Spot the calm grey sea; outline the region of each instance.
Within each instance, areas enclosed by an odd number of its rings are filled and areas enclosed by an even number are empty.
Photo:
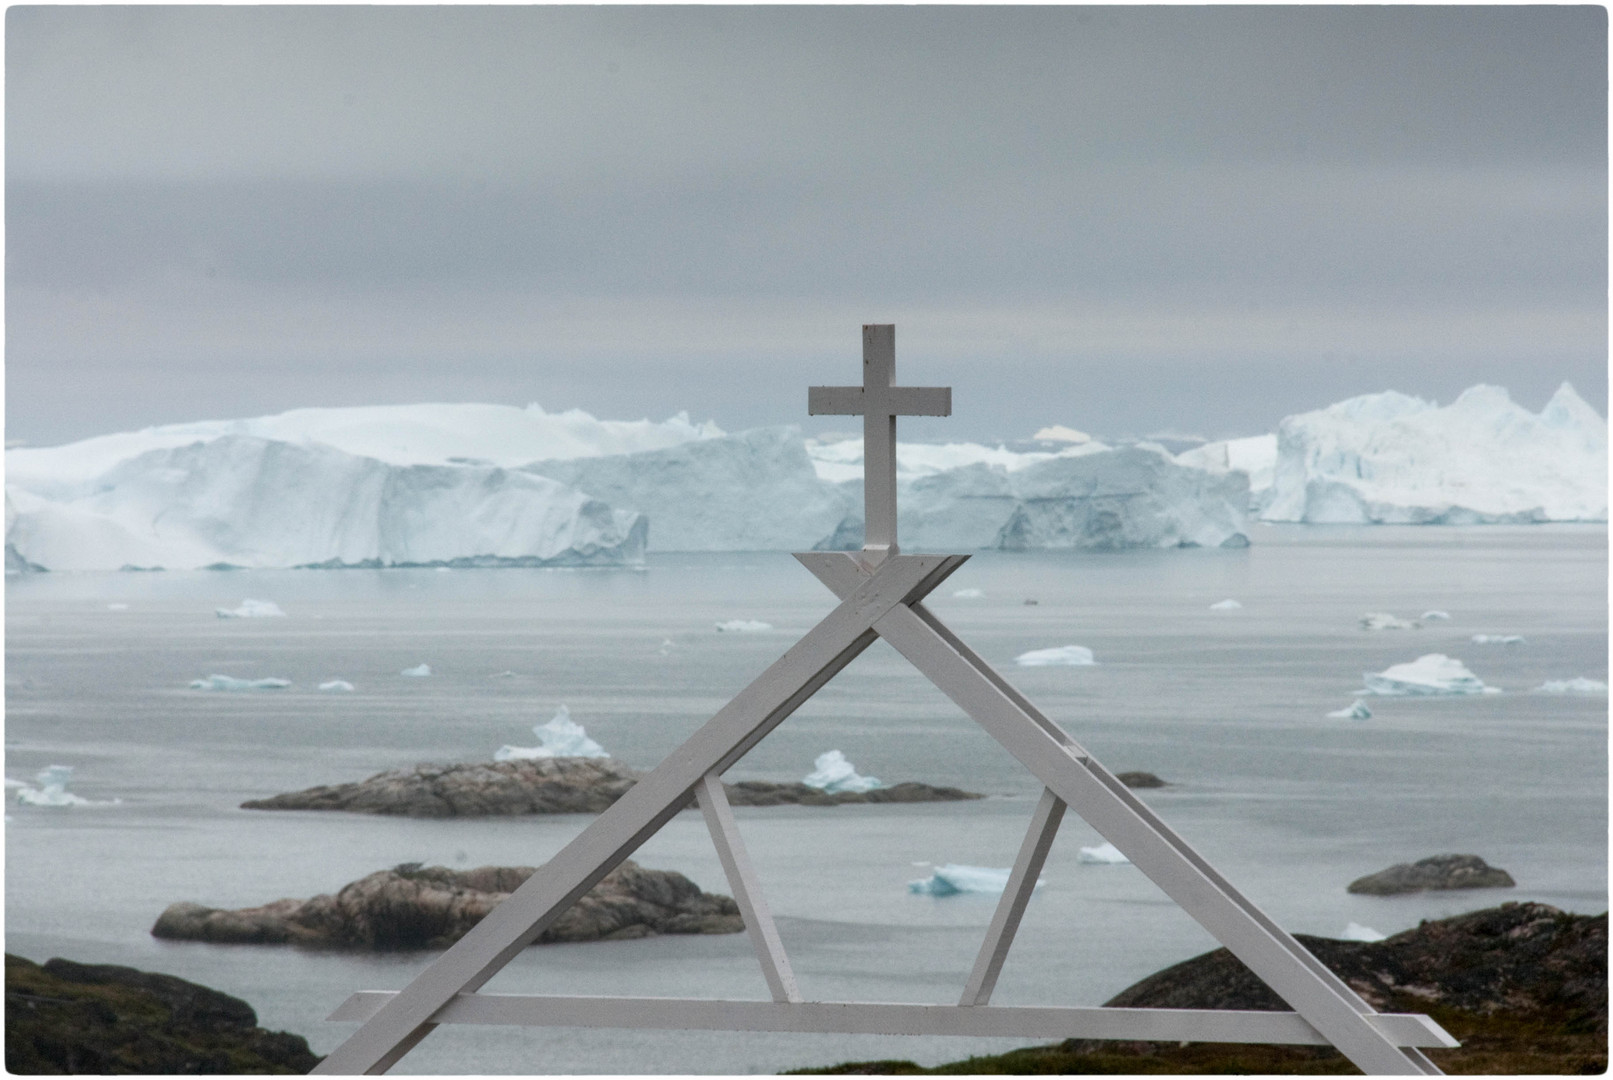
[[[586,818],[432,821],[241,811],[241,800],[425,761],[487,760],[501,743],[525,744],[561,703],[615,756],[650,768],[832,607],[830,595],[786,554],[660,555],[641,571],[301,571],[38,575],[6,582],[6,776],[26,781],[50,763],[74,766],[72,791],[110,806],[6,808],[5,930],[8,951],[168,971],[246,998],[266,1026],[296,1031],[327,1052],[353,1029],[323,1018],[353,990],[400,988],[429,958],[159,942],[147,933],[158,912],[178,899],[231,908],[326,891],[405,860],[459,866],[542,863],[588,823]],[[1608,677],[1606,527],[1256,528],[1250,549],[976,556],[932,597],[931,607],[1112,770],[1152,770],[1172,785],[1142,796],[1288,930],[1338,937],[1351,921],[1390,934],[1427,919],[1524,898],[1590,914],[1607,909],[1607,698],[1532,693],[1544,680]],[[993,797],[961,805],[740,809],[737,815],[808,998],[955,1002],[994,906],[991,897],[910,895],[927,862],[1009,866],[1039,791],[1014,762],[884,644],[878,643],[731,771],[728,778],[800,779],[823,750],[840,748],[864,774],[961,786]],[[1143,976],[1215,944],[1133,867],[1081,865],[1075,855],[1100,837],[1068,816],[993,1001],[1096,1005]],[[1009,1048],[1019,1040],[439,1028],[396,1071],[432,1073],[747,1073],[886,1056],[932,1063]],[[593,994],[766,997],[744,934],[530,948],[487,989]],[[1446,852],[1473,852],[1513,873],[1518,888],[1377,899],[1346,894],[1348,881],[1391,864]],[[1502,695],[1448,699],[1369,698],[1370,721],[1324,719],[1351,702],[1364,674],[1435,651],[1457,657]],[[643,865],[681,870],[710,890],[728,891],[699,814],[683,813],[637,854]],[[256,693],[200,692],[186,684],[211,673],[291,679],[291,689]],[[1016,668],[1016,654],[1073,643],[1094,650],[1092,667]],[[1366,611],[1415,617],[1432,608],[1452,616],[1411,630],[1366,632],[1357,623]],[[288,617],[222,620],[213,611],[250,597],[278,602]],[[770,622],[766,633],[716,633],[731,618]],[[1521,645],[1474,645],[1476,633],[1523,635]],[[318,693],[320,681],[349,680],[353,694]],[[430,678],[399,675],[425,662]]]

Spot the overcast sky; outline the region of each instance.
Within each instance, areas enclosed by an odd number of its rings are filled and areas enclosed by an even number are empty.
[[[39,445],[164,422],[256,415],[312,405],[484,400],[627,419],[685,411],[733,430],[777,422],[852,429],[853,421],[807,420],[805,386],[858,379],[861,322],[896,322],[900,382],[955,386],[953,418],[903,422],[913,438],[1017,438],[1056,422],[1108,435],[1259,433],[1287,414],[1389,387],[1447,402],[1468,384],[1498,382],[1533,409],[1565,378],[1607,413],[1607,25],[1602,7],[1085,8],[9,7],[6,19],[6,436]]]

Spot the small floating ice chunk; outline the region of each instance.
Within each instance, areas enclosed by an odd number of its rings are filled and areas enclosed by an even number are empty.
[[[232,609],[216,608],[216,615],[220,618],[281,617],[285,617],[286,613],[274,602],[247,598],[239,607]]]
[[[715,627],[718,632],[734,632],[738,633],[767,631],[772,629],[771,624],[757,620],[736,619],[716,623]]]
[[[1209,606],[1210,610],[1235,610],[1240,609],[1244,606],[1237,599],[1228,598],[1210,605]]]
[[[1535,692],[1556,695],[1581,694],[1608,694],[1609,687],[1606,682],[1580,677],[1567,680],[1545,681]]]
[[[1472,636],[1471,641],[1476,644],[1493,644],[1508,645],[1525,643],[1526,638],[1516,635],[1476,634]]]
[[[948,864],[934,868],[930,877],[908,882],[908,890],[912,893],[936,896],[946,896],[964,893],[1001,894],[1006,887],[1011,872],[1010,868],[987,868],[953,864]]]
[[[1423,655],[1414,661],[1389,667],[1382,673],[1363,675],[1367,691],[1381,695],[1398,696],[1499,694],[1500,689],[1486,686],[1457,659],[1436,653]]]
[[[102,805],[112,805],[121,801],[115,799],[105,803],[91,800],[65,790],[74,770],[72,766],[60,765],[51,765],[40,771],[36,777],[38,788],[7,779],[7,787],[17,784],[16,802],[27,805],[56,807]]]
[[[1358,698],[1351,706],[1327,713],[1327,718],[1364,720],[1371,718],[1373,714],[1365,702]]]
[[[969,599],[982,598],[985,594],[980,588],[965,588],[954,591],[951,595],[955,598]]]
[[[1430,610],[1424,612],[1420,617],[1421,621],[1449,621],[1451,617],[1448,613],[1442,610]]]
[[[1417,622],[1399,618],[1389,613],[1365,613],[1360,619],[1361,628],[1367,630],[1387,630],[1420,628]]]
[[[490,677],[494,678],[515,678],[517,677],[516,673],[511,670],[505,670]]]
[[[1014,662],[1020,666],[1081,666],[1096,664],[1092,650],[1079,644],[1029,651],[1016,657]]]
[[[242,679],[220,674],[212,674],[205,678],[192,681],[188,686],[193,689],[216,691],[248,691],[284,689],[291,686],[290,680],[272,677],[253,680]]]
[[[1084,864],[1105,865],[1129,864],[1130,860],[1111,843],[1106,841],[1095,847],[1080,847],[1077,861]]]
[[[120,602],[107,603],[107,609],[113,611],[123,611],[129,609],[129,604]]]
[[[1350,921],[1340,936],[1340,940],[1362,942],[1377,942],[1386,940],[1387,936],[1370,927]]]
[[[568,708],[563,703],[552,719],[543,724],[534,725],[533,731],[542,744],[537,747],[502,746],[493,757],[497,761],[525,760],[558,757],[574,757],[601,758],[610,756],[601,745],[588,737],[584,728],[571,720]]]
[[[834,749],[819,755],[814,761],[815,771],[804,777],[802,782],[808,786],[830,793],[845,792],[861,793],[883,787],[882,782],[875,777],[859,775],[840,750]]]
[[[399,673],[403,676],[410,677],[427,677],[432,675],[432,671],[428,664],[422,663],[414,667],[405,669]]]
[[[355,690],[354,685],[347,681],[339,679],[334,679],[318,684],[318,690],[328,692],[351,692]]]

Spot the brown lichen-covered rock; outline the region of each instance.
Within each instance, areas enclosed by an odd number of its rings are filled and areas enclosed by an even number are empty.
[[[281,810],[331,810],[416,817],[496,816],[553,813],[600,813],[630,789],[644,773],[609,758],[559,757],[473,764],[421,765],[382,772],[360,782],[316,787],[242,803],[244,809]],[[740,806],[807,805],[827,806],[854,803],[924,802],[975,799],[983,796],[951,788],[908,781],[866,792],[828,793],[801,783],[742,781],[724,786],[731,804]]]
[[[1128,788],[1139,789],[1158,788],[1168,786],[1166,782],[1154,774],[1144,771],[1129,771],[1116,774],[1116,778]]]
[[[1607,956],[1607,914],[1582,917],[1539,903],[1512,903],[1423,924],[1379,942],[1355,942],[1296,935],[1300,942],[1379,1011],[1423,1011],[1430,1006],[1443,1006],[1481,1015],[1554,1013],[1606,1033],[1608,1021]],[[1151,975],[1105,1003],[1117,1007],[1281,1010],[1289,1007],[1226,949],[1218,949]]]
[[[258,907],[232,910],[209,908],[191,903],[174,903],[161,914],[151,932],[158,938],[244,944],[291,944],[383,950],[443,948],[456,941],[536,871],[530,867],[482,867],[466,871],[406,864],[352,882],[335,894],[322,894],[307,900],[283,899]],[[668,933],[732,933],[744,929],[737,905],[727,896],[706,893],[678,872],[645,869],[628,859],[611,872],[544,931],[537,943],[619,940]]]
[[[1500,887],[1515,887],[1515,882],[1506,871],[1488,865],[1477,855],[1447,854],[1430,857],[1411,864],[1398,864],[1379,872],[1355,880],[1346,887],[1349,893],[1377,895],[1393,895],[1429,890]]]
[[[5,1059],[8,1072],[15,1074],[306,1074],[319,1061],[301,1036],[259,1028],[254,1010],[244,1001],[174,976],[114,965],[89,965],[53,958],[42,965],[6,954]]]

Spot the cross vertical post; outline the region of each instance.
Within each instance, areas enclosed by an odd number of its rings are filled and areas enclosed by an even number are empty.
[[[876,561],[899,552],[897,535],[896,462],[896,416],[901,415],[947,416],[952,412],[950,387],[899,387],[894,384],[894,324],[864,324],[863,329],[863,387],[809,387],[809,415],[862,415],[864,419],[865,550]]]

